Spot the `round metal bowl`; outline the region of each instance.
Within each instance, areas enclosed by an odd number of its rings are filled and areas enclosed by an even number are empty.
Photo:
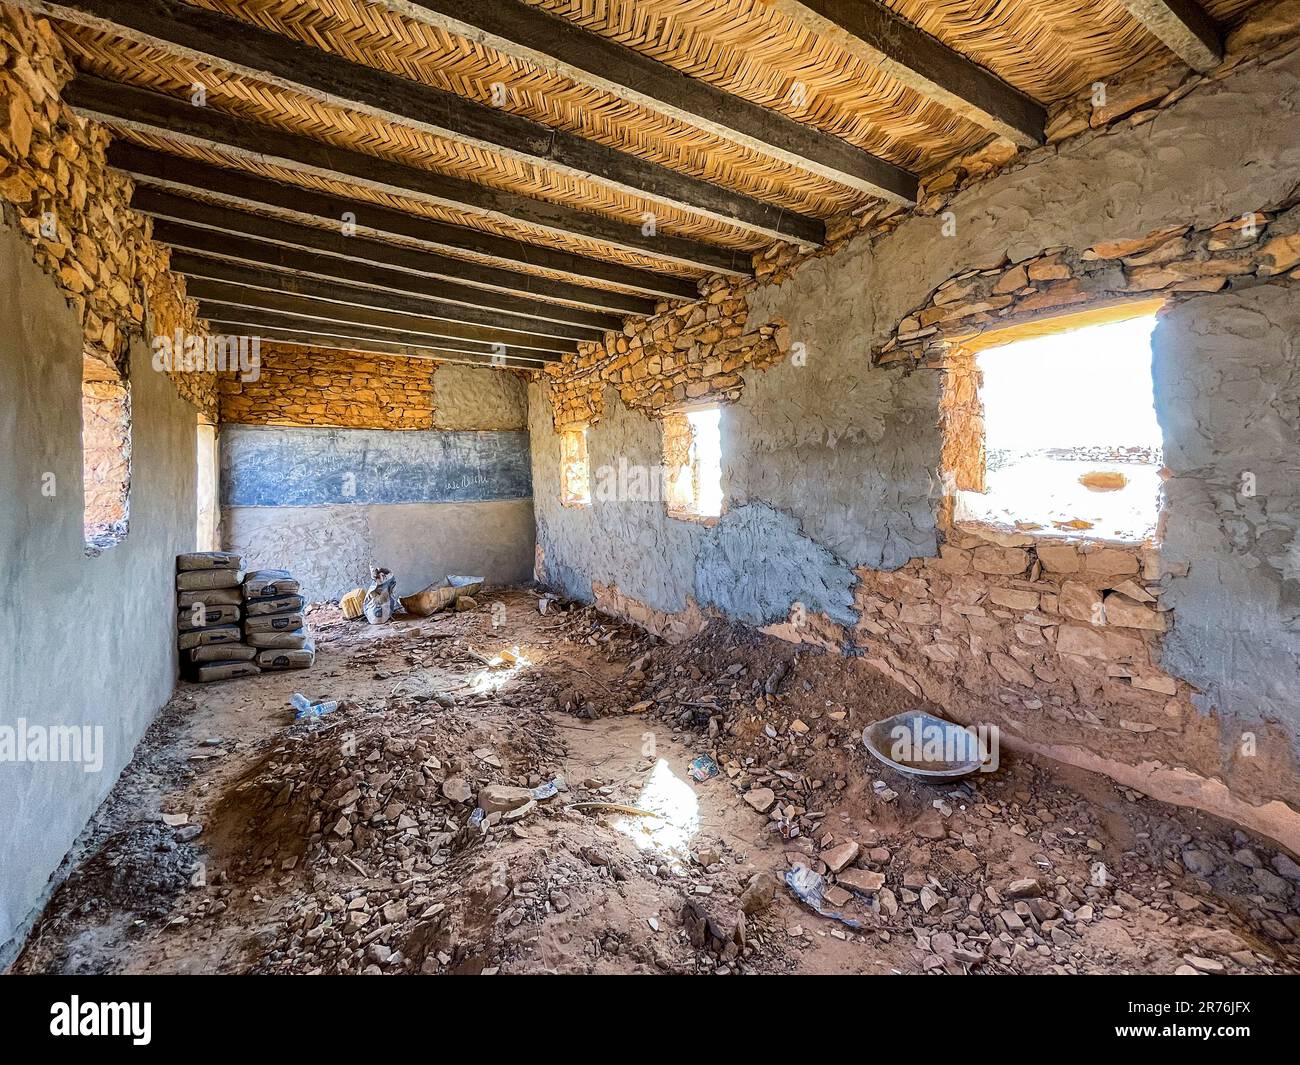
[[[988,752],[975,733],[959,725],[920,711],[908,711],[871,724],[863,730],[863,745],[881,763],[905,775],[933,781],[956,780],[978,771],[988,759]]]

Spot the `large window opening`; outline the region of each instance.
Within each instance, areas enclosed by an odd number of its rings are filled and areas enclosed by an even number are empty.
[[[560,435],[561,457],[561,501],[563,505],[577,507],[589,506],[591,502],[590,468],[586,426],[563,430]]]
[[[88,353],[83,359],[82,404],[83,495],[84,501],[84,538],[88,554],[95,555],[123,541],[128,529],[131,455],[131,406],[129,385],[115,370]]]
[[[721,407],[712,406],[668,414],[663,420],[663,446],[666,477],[668,510],[672,516],[690,519],[713,519],[721,515],[723,502],[721,479]]]
[[[1163,461],[1162,437],[1154,410],[1151,339],[1156,319],[1152,305],[1097,324],[1095,314],[1058,319],[1029,336],[998,344],[996,336],[984,338],[988,346],[956,356],[944,403],[949,440],[944,461],[954,490],[954,520],[1059,535],[1132,542],[1148,540],[1156,533]]]

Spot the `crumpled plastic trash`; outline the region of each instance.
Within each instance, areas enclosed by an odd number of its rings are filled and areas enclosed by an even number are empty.
[[[550,798],[557,794],[560,790],[567,790],[564,786],[565,782],[563,776],[557,776],[550,781],[535,788],[531,792],[532,798],[539,801],[545,800]]]
[[[856,929],[862,927],[860,922],[826,906],[824,895],[827,883],[824,877],[803,865],[797,864],[786,873],[784,879],[791,890],[799,899],[821,916],[835,920],[851,928]]]
[[[300,693],[294,692],[290,701],[295,710],[295,721],[299,721],[323,716],[336,710],[339,704],[337,700],[329,700],[313,703]]]
[[[707,754],[701,754],[692,760],[688,768],[689,775],[697,782],[704,782],[719,774],[719,768],[715,760]]]

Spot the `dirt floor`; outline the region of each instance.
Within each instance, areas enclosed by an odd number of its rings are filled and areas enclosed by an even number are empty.
[[[867,666],[718,623],[694,640],[674,647],[587,609],[512,590],[479,596],[476,610],[374,626],[345,620],[333,605],[311,609],[319,654],[314,669],[179,688],[79,845],[69,877],[53,896],[14,971],[84,973],[1034,973],[1300,972],[1300,868],[1273,848],[1202,815],[1162,805],[1096,776],[1006,756],[997,771],[943,786],[918,784],[875,763],[861,745],[862,727],[918,702]],[[822,877],[821,915],[794,894],[784,876],[797,865]],[[295,723],[290,696],[341,701],[330,714]],[[713,758],[716,775],[693,781],[690,767],[700,754]],[[658,814],[651,817],[588,803],[614,803]]]

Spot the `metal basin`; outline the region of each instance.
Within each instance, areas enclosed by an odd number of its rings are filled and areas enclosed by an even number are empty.
[[[868,725],[863,732],[863,745],[878,761],[903,774],[932,781],[956,780],[978,771],[988,759],[988,753],[974,733],[957,724],[920,711],[909,711]]]

